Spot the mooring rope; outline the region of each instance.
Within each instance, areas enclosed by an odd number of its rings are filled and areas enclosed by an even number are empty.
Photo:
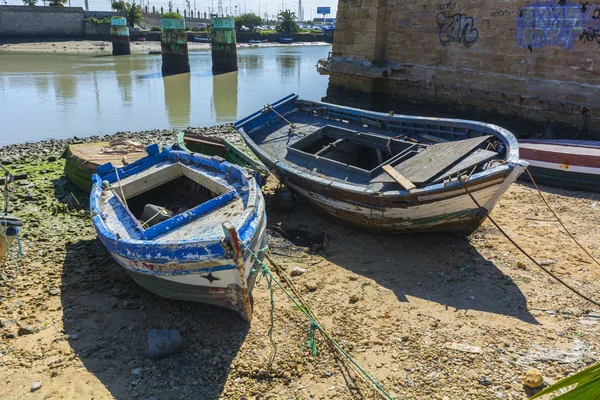
[[[582,245],[580,243],[571,233],[567,228],[562,221],[554,211],[546,200],[534,179],[529,170],[529,168],[525,168],[528,174],[531,181],[535,187],[539,195],[546,206],[563,228],[571,239],[600,267],[600,262]]]
[[[496,222],[489,214],[489,211],[480,205],[479,203],[468,189],[469,188],[464,187],[465,191],[481,211],[483,211],[485,215],[500,232],[522,253],[532,262],[538,267],[558,282],[577,295],[589,302],[600,308],[600,303],[599,303],[580,292],[562,280],[540,264],[530,255],[505,232]],[[461,180],[462,183],[465,183],[466,181]]]
[[[274,321],[274,307],[273,288],[272,283],[274,282],[292,302],[310,321],[310,328],[307,340],[305,344],[309,346],[314,355],[316,353],[316,345],[314,342],[314,332],[318,330],[324,336],[326,340],[358,370],[362,376],[377,392],[381,397],[389,400],[393,400],[390,394],[387,393],[384,388],[361,367],[329,334],[317,321],[307,307],[303,305],[301,300],[298,300],[287,291],[265,263],[261,261],[255,253],[250,250],[246,244],[242,243],[246,251],[248,251],[254,261],[258,263],[261,269],[261,274],[256,283],[258,284],[262,277],[266,277],[271,293],[271,318],[270,339],[273,345],[272,333]],[[268,246],[257,251],[266,253]],[[272,351],[269,363],[273,362],[271,358]]]

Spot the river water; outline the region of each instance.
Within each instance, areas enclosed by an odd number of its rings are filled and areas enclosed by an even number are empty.
[[[291,93],[295,93],[308,100],[319,100],[325,96],[328,78],[317,74],[315,66],[318,60],[327,56],[331,46],[294,46],[238,49],[238,71],[217,75],[211,73],[211,55],[209,51],[190,52],[191,73],[161,77],[161,55],[138,54],[117,57],[86,54],[68,55],[17,53],[0,53],[0,145],[55,138],[81,137],[118,132],[193,126],[207,126],[235,121]]]

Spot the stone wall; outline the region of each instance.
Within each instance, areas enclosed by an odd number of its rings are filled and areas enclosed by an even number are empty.
[[[572,0],[468,0],[452,2],[425,0],[340,0],[330,70],[347,72],[331,74],[329,97],[348,96],[358,102],[370,99],[395,99],[400,104],[422,105],[435,110],[442,110],[462,116],[485,113],[496,116],[495,122],[510,121],[515,118],[535,123],[549,133],[600,137],[600,1],[594,0],[581,4]],[[384,72],[378,76],[363,72],[366,65]],[[361,66],[350,73],[341,64]]]
[[[0,6],[0,36],[49,36],[60,37],[83,36],[85,32],[84,25],[84,9],[77,7],[11,6]]]

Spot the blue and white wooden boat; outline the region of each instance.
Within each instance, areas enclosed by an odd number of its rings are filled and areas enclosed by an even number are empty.
[[[248,321],[252,316],[252,291],[257,272],[251,252],[261,255],[266,242],[266,216],[264,199],[254,177],[242,168],[232,164],[217,156],[212,157],[165,148],[161,153],[157,145],[147,147],[148,156],[126,166],[115,170],[111,164],[100,166],[94,176],[90,201],[92,218],[98,236],[109,252],[137,283],[154,293],[167,298],[200,302],[232,309],[238,312]]]
[[[356,226],[374,231],[395,233],[429,231],[469,234],[479,227],[501,196],[525,169],[527,163],[519,159],[519,144],[510,132],[497,126],[473,121],[386,114],[302,100],[293,94],[237,122],[235,126],[249,147],[279,180],[298,195],[333,217]]]
[[[293,42],[293,38],[291,37],[280,37],[279,40],[281,43],[291,43]]]

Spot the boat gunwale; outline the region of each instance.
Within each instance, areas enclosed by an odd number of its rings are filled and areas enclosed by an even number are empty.
[[[242,159],[253,167],[255,171],[261,175],[265,180],[268,175],[268,169],[259,159],[258,161],[251,158],[242,151],[234,144],[226,139],[219,138],[217,139],[222,140],[226,147],[238,157]],[[177,135],[177,146],[184,151],[194,154],[203,154],[192,151],[188,148],[185,142],[185,136],[188,134],[184,131],[179,131]],[[208,138],[214,139],[209,136],[205,136]],[[199,134],[198,136],[204,136]]]
[[[317,184],[332,187],[347,192],[377,197],[392,198],[449,191],[465,187],[465,182],[457,181],[446,183],[442,182],[414,189],[410,191],[403,189],[378,192],[368,188],[357,185],[344,183],[331,179],[327,179],[304,172],[294,167],[295,164],[288,161],[279,159],[261,148],[250,136],[243,127],[249,122],[263,116],[275,112],[268,110],[262,109],[235,123],[234,127],[238,131],[252,151],[271,161],[278,168],[285,170],[289,173],[303,178]],[[516,137],[509,131],[496,125],[475,121],[443,118],[396,115],[392,116],[388,114],[376,112],[359,110],[351,107],[338,106],[320,102],[310,102],[316,105],[328,107],[328,109],[350,112],[363,117],[371,117],[376,116],[386,120],[398,119],[402,122],[417,122],[421,123],[425,121],[446,122],[453,124],[461,123],[479,126],[482,133],[489,133],[502,141],[507,147],[507,153],[504,159],[496,166],[474,174],[469,178],[469,182],[479,183],[491,179],[497,174],[502,174],[513,169],[517,166],[527,167],[528,163],[519,158],[519,147]],[[298,100],[298,95],[291,94],[271,104],[272,108],[277,112],[277,108],[294,101]],[[280,114],[283,116],[298,112],[296,110]]]

